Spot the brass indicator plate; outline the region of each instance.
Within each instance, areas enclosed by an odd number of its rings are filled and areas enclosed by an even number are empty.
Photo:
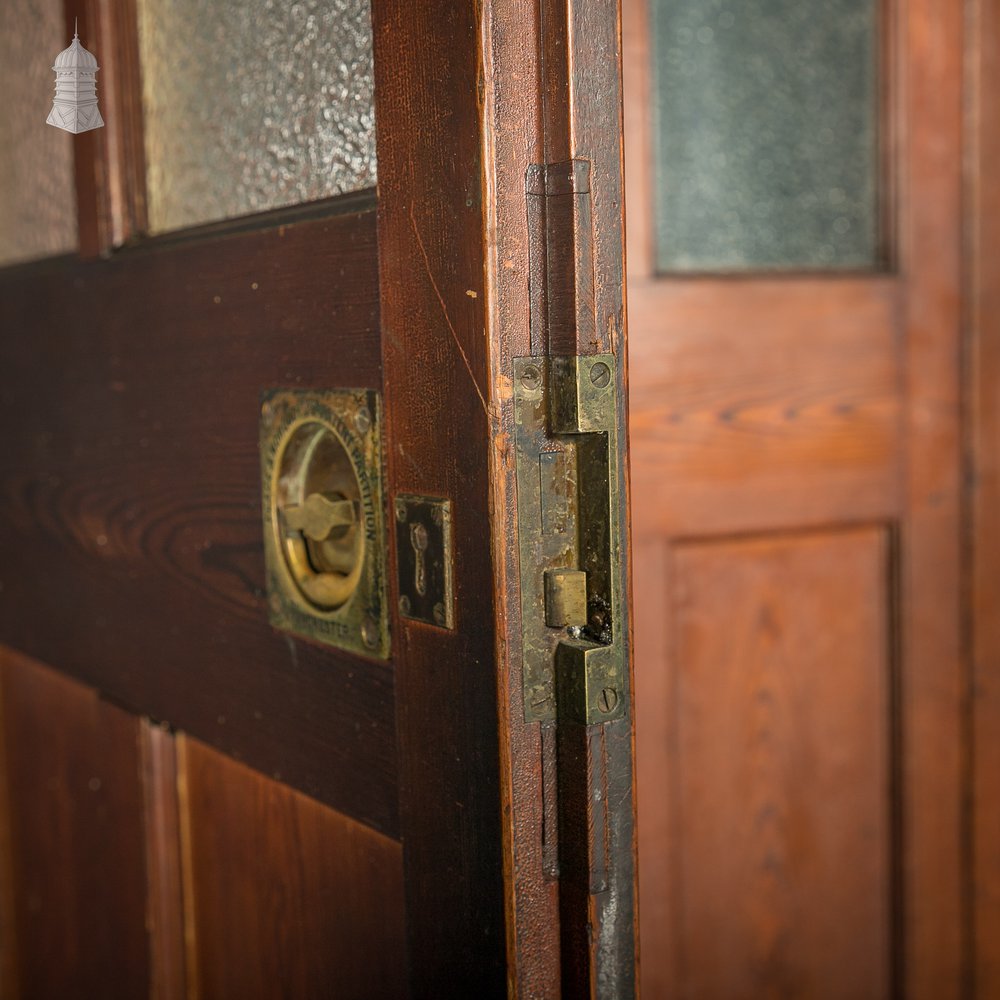
[[[449,629],[454,629],[451,503],[446,499],[417,495],[401,494],[395,498],[394,511],[396,531],[399,607],[400,614],[404,617]]]
[[[386,537],[382,486],[381,409],[379,394],[370,390],[340,390],[322,391],[274,389],[262,395],[260,438],[265,561],[270,617],[275,627],[317,642],[371,657],[389,658],[390,646],[385,571]]]
[[[624,717],[628,701],[625,655],[624,586],[620,569],[621,545],[619,414],[614,355],[519,358],[514,361],[515,439],[523,653],[524,712],[526,721],[549,721],[565,715],[591,725]]]

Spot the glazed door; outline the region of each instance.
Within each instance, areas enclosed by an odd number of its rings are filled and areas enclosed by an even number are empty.
[[[629,659],[619,20],[614,2],[544,3],[529,12],[518,2],[218,4],[69,0],[64,10],[14,3],[25,51],[11,76],[51,89],[51,59],[73,34],[96,56],[104,128],[72,136],[23,125],[24,142],[6,156],[7,263],[0,273],[0,408],[7,433],[0,454],[0,682],[3,740],[0,926],[4,997],[630,996],[636,978]],[[602,442],[604,509],[579,514],[580,524],[601,523],[612,553],[575,577],[585,608],[561,622],[521,594],[541,583],[519,559],[516,384],[537,395],[548,389],[524,373],[570,365],[600,394],[606,424],[558,430]],[[580,719],[530,714],[521,639],[534,626],[586,657],[615,660]],[[580,501],[566,464],[556,484],[564,532]],[[562,234],[574,252],[546,262]],[[569,463],[576,443],[546,445]]]
[[[638,762],[643,979],[646,997],[953,997],[967,986],[963,725],[961,400],[963,5],[866,3],[743,5],[633,1],[626,4],[626,95],[637,660]]]

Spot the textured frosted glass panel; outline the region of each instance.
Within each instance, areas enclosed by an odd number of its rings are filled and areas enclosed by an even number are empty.
[[[653,0],[657,259],[660,270],[725,270],[757,268],[856,268],[873,266],[877,256],[877,0]]]
[[[73,136],[46,124],[54,93],[55,77],[51,68],[56,55],[68,45],[62,0],[0,0],[0,265],[72,251],[78,246],[73,164]]]
[[[153,231],[167,230],[318,199],[375,185],[372,37],[369,0],[169,0],[139,0],[150,220]]]

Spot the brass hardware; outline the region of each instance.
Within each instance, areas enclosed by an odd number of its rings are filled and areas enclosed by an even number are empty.
[[[545,624],[551,627],[574,626],[583,626],[587,624],[586,572],[569,569],[551,569],[544,572],[545,588]]]
[[[381,477],[380,407],[378,394],[368,390],[305,391],[273,390],[264,395],[261,410],[261,451],[265,552],[271,623],[276,627],[346,650],[386,658],[390,655],[385,585],[385,534]]]
[[[451,526],[451,508],[449,500],[415,495],[399,495],[394,502],[395,511],[399,597],[399,611],[405,617],[450,629],[454,628]]]
[[[628,703],[625,664],[624,587],[621,570],[620,414],[614,355],[517,358],[514,364],[516,447],[525,719],[544,721],[567,717],[590,725],[624,718]]]

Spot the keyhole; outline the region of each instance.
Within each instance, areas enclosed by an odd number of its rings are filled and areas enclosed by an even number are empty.
[[[427,529],[419,522],[412,525],[410,531],[410,539],[415,555],[414,585],[416,592],[423,597],[427,590],[425,552],[428,542]]]

